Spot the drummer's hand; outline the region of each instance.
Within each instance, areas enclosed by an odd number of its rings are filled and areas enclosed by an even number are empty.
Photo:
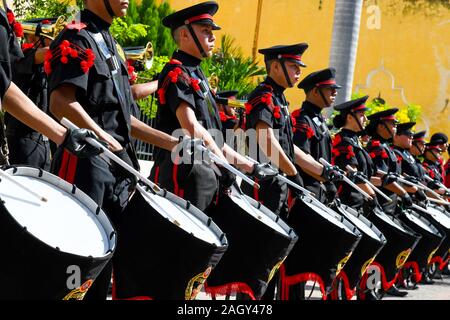
[[[118,152],[122,150],[123,148],[123,146],[115,139],[109,134],[105,132],[100,137],[103,141],[107,143],[108,147],[109,150],[113,152]]]
[[[104,142],[100,141],[93,131],[86,129],[82,128],[80,129],[68,129],[64,140],[61,146],[66,149],[71,153],[75,155],[80,158],[87,158],[95,156],[103,152],[102,150],[89,144],[86,140],[88,138],[92,138],[104,144]]]
[[[348,176],[349,179],[353,182],[357,184],[361,184],[365,183],[365,178],[367,181],[367,177],[361,172],[357,171],[349,171]]]
[[[379,205],[376,195],[371,195],[372,199],[366,199],[364,200],[363,211],[367,213],[373,212]]]
[[[221,176],[219,176],[219,182],[221,187],[225,189],[229,189],[233,184],[236,180],[236,175],[227,169],[219,165],[218,164],[219,171],[220,169]]]
[[[405,194],[401,196],[402,203],[404,207],[410,209],[408,208],[412,208],[413,204],[413,203],[412,199],[408,193],[405,193]]]
[[[327,181],[323,183],[325,187],[326,191],[325,194],[327,203],[330,203],[334,201],[337,196],[337,189],[333,182]]]
[[[420,189],[418,190],[414,193],[415,198],[420,201],[426,201],[427,199],[427,197],[423,190]]]
[[[270,164],[266,163],[263,164],[255,163],[253,169],[252,173],[250,173],[250,176],[255,178],[261,181],[267,180],[276,177],[278,174],[278,170],[271,166]]]
[[[302,187],[303,187],[303,181],[301,177],[298,172],[296,174],[291,176],[287,176],[288,179],[292,182]],[[290,190],[293,197],[295,198],[299,198],[303,196],[303,192],[294,187],[287,184],[289,185],[287,185]]]
[[[388,173],[382,177],[382,185],[383,187],[387,185],[391,184],[397,181],[398,180],[398,176],[396,174],[392,173]]]
[[[321,176],[323,178],[327,181],[334,182],[342,181],[344,178],[345,173],[339,167],[335,166],[324,166]]]
[[[136,176],[118,164],[114,162],[112,162],[113,171],[115,176],[118,177],[126,178],[130,179],[132,187],[136,186],[138,180]],[[134,167],[133,164],[128,154],[125,149],[121,148],[123,149],[113,153],[131,167],[135,168]]]

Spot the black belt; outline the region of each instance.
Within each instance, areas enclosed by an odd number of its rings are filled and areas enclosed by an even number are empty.
[[[28,137],[33,139],[34,140],[38,140],[43,139],[41,140],[45,142],[50,140],[45,136],[38,132],[32,132],[14,131],[8,130],[6,134],[7,134],[7,136],[18,138]]]

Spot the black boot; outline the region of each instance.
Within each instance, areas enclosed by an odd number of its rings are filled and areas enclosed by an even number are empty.
[[[391,288],[386,291],[386,295],[387,294],[391,296],[402,297],[404,297],[409,293],[405,291],[400,291],[394,284]]]

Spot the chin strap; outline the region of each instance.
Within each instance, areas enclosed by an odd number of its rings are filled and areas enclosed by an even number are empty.
[[[389,139],[393,139],[394,135],[393,133],[389,128],[384,121],[382,123],[385,128],[390,135]]]
[[[285,64],[285,59],[279,59],[281,65],[289,88],[292,88],[293,86],[293,85],[290,80]]]
[[[324,103],[325,107],[330,107],[331,103],[328,103],[322,91],[322,88],[320,87],[319,86],[318,90],[321,97]]]
[[[365,132],[365,130],[354,112],[350,112],[351,116],[354,118],[358,125],[360,129],[360,132]]]
[[[108,13],[111,17],[112,18],[114,18],[116,16],[110,4],[109,0],[103,0],[105,6]]]
[[[188,29],[202,57],[206,58],[208,57],[202,46],[199,41],[193,29],[191,24],[187,24],[186,26]]]

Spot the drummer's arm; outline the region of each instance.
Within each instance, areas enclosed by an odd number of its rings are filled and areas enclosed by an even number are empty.
[[[229,163],[248,173],[249,173],[253,172],[254,166],[254,164],[247,159],[225,143],[222,149],[222,151],[227,159]]]
[[[39,109],[13,82],[12,81],[2,101],[2,106],[4,110],[8,112],[16,118],[30,127],[40,132],[59,145],[63,142],[67,130]]]
[[[318,162],[310,155],[301,150],[300,148],[295,145],[294,146],[295,158],[296,164],[300,166],[305,173],[306,171],[306,173],[314,178],[319,181],[326,181],[319,175],[321,175],[324,169],[323,165]]]
[[[406,194],[407,192],[405,189],[396,182],[394,182],[390,184],[383,187],[386,189],[397,194],[397,195],[402,196]]]
[[[181,102],[176,111],[176,115],[179,122],[185,134],[193,138],[201,139],[210,150],[219,157],[226,161],[226,159],[221,149],[218,147],[213,138],[206,128],[203,127],[198,121],[195,114],[193,109],[185,102]]]
[[[131,87],[131,91],[134,99],[137,100],[145,99],[157,91],[158,84],[158,80],[154,80],[146,83],[134,84]]]
[[[133,137],[146,142],[154,145],[163,149],[171,151],[179,142],[179,140],[163,132],[153,128],[144,123],[133,116],[131,116],[131,134]]]
[[[359,187],[371,196],[374,197],[376,196],[375,192],[371,187],[369,184],[365,183],[358,183],[357,186]]]
[[[284,152],[281,146],[275,136],[272,128],[265,122],[259,121],[256,125],[256,138],[260,147],[260,148],[267,158],[283,172],[288,176],[292,176],[297,174],[297,170],[294,165],[289,159]]]

